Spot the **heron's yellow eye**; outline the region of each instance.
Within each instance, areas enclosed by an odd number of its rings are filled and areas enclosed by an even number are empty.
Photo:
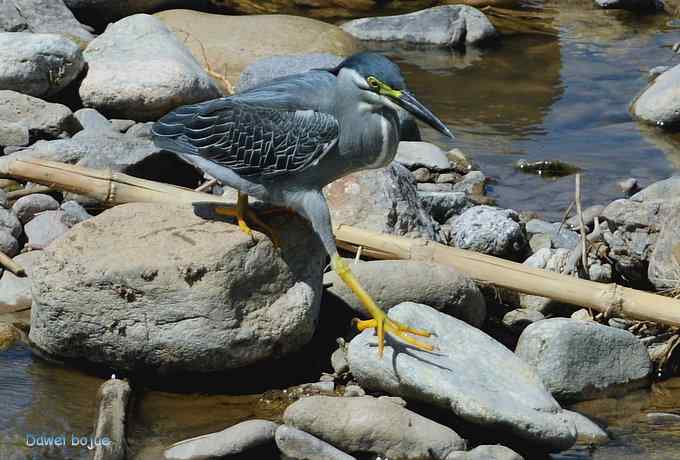
[[[369,76],[366,80],[370,87],[377,90],[378,89],[380,88],[380,83],[375,77],[371,76]]]

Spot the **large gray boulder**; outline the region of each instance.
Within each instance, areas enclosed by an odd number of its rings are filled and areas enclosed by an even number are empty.
[[[353,272],[367,291],[381,308],[386,311],[398,304],[408,301],[426,304],[478,327],[484,322],[486,315],[486,305],[483,295],[474,282],[453,268],[432,263],[416,261],[382,261],[358,262],[348,261]],[[326,290],[326,294],[341,300],[360,315],[366,315],[365,310],[354,293],[342,281],[334,271],[324,274],[324,285],[330,285]]]
[[[470,208],[456,218],[452,226],[453,242],[456,247],[467,249],[499,257],[516,260],[522,259],[527,250],[528,244],[524,230],[519,223],[519,216],[515,210],[503,209],[483,205]]]
[[[109,117],[127,118],[139,121],[154,120],[180,105],[194,103],[219,97],[221,94],[216,85],[177,37],[157,18],[142,13],[121,20],[109,26],[104,33],[91,42],[83,54],[88,66],[88,72],[80,87],[79,93],[85,106],[95,108]]]
[[[395,16],[362,18],[347,22],[341,26],[345,31],[362,40],[379,41],[398,41],[413,44],[421,44],[445,47],[456,47],[481,43],[496,36],[497,32],[486,16],[480,11],[472,7],[464,5],[446,5],[427,9],[413,13]]]
[[[215,433],[212,433],[181,441],[170,446],[164,453],[164,459],[169,460],[191,460],[215,458],[221,458],[243,454],[253,454],[253,450],[274,444],[274,437],[278,424],[265,420],[252,419],[242,422]]]
[[[680,64],[676,66],[658,76],[638,97],[632,104],[632,112],[637,118],[664,128],[677,128],[680,123]]]
[[[280,252],[275,250],[269,239],[258,233],[256,243],[232,224],[199,219],[188,205],[131,204],[116,207],[74,227],[67,235],[49,246],[42,261],[34,268],[31,340],[49,354],[63,357],[80,358],[125,369],[153,369],[159,372],[186,371],[219,371],[243,366],[291,352],[308,342],[314,332],[321,294],[321,277],[325,253],[306,225],[298,219],[280,219],[270,222],[283,240]]]
[[[440,241],[439,227],[421,204],[416,191],[416,183],[413,174],[400,164],[393,162],[388,167],[358,172],[345,176],[328,185],[324,190],[331,212],[332,221],[334,225],[346,224],[376,232]]]
[[[378,356],[376,338],[372,330],[364,331],[351,341],[348,352],[350,370],[361,386],[369,390],[377,390],[430,404],[451,412],[462,422],[491,433],[496,432],[541,449],[557,451],[567,449],[576,441],[575,426],[563,416],[561,408],[545,387],[534,370],[502,345],[481,331],[463,322],[424,305],[404,303],[390,309],[389,317],[410,326],[430,331],[433,335],[429,342],[435,346],[435,352],[419,351],[388,337],[382,359]]]
[[[397,404],[370,396],[352,397],[311,396],[297,401],[288,407],[284,413],[283,418],[286,424],[313,435],[348,453],[369,453],[395,460],[416,460],[421,459],[446,460],[451,453],[465,448],[465,440],[450,428],[428,419]]]
[[[572,401],[591,399],[603,396],[614,395],[649,385],[652,365],[648,352],[640,340],[631,333],[627,331],[602,325],[591,321],[584,321],[567,318],[554,318],[535,323],[526,328],[520,337],[515,351],[517,356],[535,368],[546,386],[557,399]]]
[[[9,32],[55,33],[87,42],[93,39],[94,35],[83,26],[66,6],[62,0],[0,0],[0,31]]]
[[[19,124],[27,130],[29,136],[24,144],[14,143],[4,140],[0,134],[0,146],[7,145],[13,145],[18,146],[27,145],[41,139],[53,139],[70,136],[81,130],[81,126],[68,107],[61,104],[46,102],[40,99],[14,91],[0,90],[0,126],[9,123]]]
[[[656,288],[660,290],[680,288],[680,207],[675,212],[667,216],[664,222],[650,257],[648,272],[649,279]]]
[[[629,198],[635,201],[671,200],[680,200],[680,176],[673,176],[667,179],[655,182],[646,187]]]
[[[51,96],[58,93],[71,83],[80,73],[84,66],[83,55],[78,45],[72,41],[59,35],[53,34],[36,34],[25,32],[0,32],[0,83],[0,90],[11,90],[38,97]]]
[[[292,427],[282,425],[276,430],[275,437],[277,446],[284,456],[286,460],[356,460],[354,457],[341,451],[330,444],[310,434]]]

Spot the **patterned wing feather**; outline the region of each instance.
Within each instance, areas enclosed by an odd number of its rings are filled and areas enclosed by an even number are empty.
[[[323,157],[337,141],[339,128],[338,122],[332,115],[311,110],[284,110],[242,102],[234,98],[224,98],[209,102],[181,107],[161,118],[152,128],[154,140],[160,147],[177,153],[197,155],[230,169],[243,177],[259,177],[265,179],[300,172]]]

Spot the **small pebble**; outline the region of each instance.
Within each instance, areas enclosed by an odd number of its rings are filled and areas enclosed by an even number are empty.
[[[22,224],[26,225],[29,222],[38,214],[45,211],[59,209],[59,202],[50,195],[36,193],[19,198],[13,205],[12,209]]]
[[[436,180],[437,183],[454,183],[461,179],[459,175],[454,173],[443,173],[438,176]]]
[[[62,222],[71,227],[92,217],[85,209],[81,204],[73,200],[69,200],[61,204],[60,209],[64,211],[62,218]]]
[[[426,168],[424,166],[413,171],[413,174],[417,183],[423,183],[432,182],[433,178],[433,174]]]
[[[13,257],[18,254],[20,248],[18,240],[12,235],[8,229],[0,227],[0,252],[1,252],[10,257]]]

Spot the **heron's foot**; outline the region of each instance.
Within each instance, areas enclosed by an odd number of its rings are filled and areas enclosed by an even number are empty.
[[[332,268],[345,283],[354,293],[360,301],[372,319],[363,321],[355,320],[355,324],[360,331],[375,328],[378,339],[378,352],[380,357],[383,357],[385,332],[397,338],[402,340],[412,346],[425,351],[433,351],[434,347],[432,345],[419,341],[410,335],[422,337],[430,337],[430,333],[420,329],[412,328],[403,324],[388,318],[384,311],[379,308],[369,294],[365,291],[351,271],[348,265],[339,255],[335,254],[331,260]]]

